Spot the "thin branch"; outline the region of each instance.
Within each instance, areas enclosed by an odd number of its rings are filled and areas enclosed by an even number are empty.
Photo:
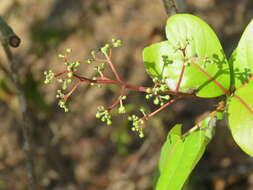
[[[176,5],[176,0],[163,0],[163,5],[164,3],[165,10],[168,16],[169,14],[169,16],[177,13],[178,13],[178,9]]]
[[[23,148],[25,153],[26,159],[26,164],[28,179],[28,189],[31,190],[35,190],[36,188],[35,176],[34,172],[33,163],[33,157],[32,138],[30,132],[31,128],[26,101],[23,88],[18,79],[19,78],[17,73],[18,67],[17,69],[18,64],[16,64],[16,60],[14,58],[9,46],[14,47],[18,47],[20,43],[20,39],[0,16],[0,38],[2,46],[9,62],[10,68],[10,76],[16,87],[17,91],[17,96],[18,96],[21,115],[21,125],[24,138],[24,146]]]
[[[185,69],[185,64],[183,64],[180,75],[179,80],[177,84],[176,89],[175,91],[178,92],[182,81],[183,76]]]
[[[15,34],[10,26],[3,20],[1,16],[0,17],[0,34],[1,32],[0,39],[1,41],[8,44],[10,46],[15,48],[19,46],[21,41],[19,37]]]
[[[109,52],[109,57],[107,57],[107,61],[111,69],[117,80],[117,81],[121,81],[121,80],[117,72],[115,67],[114,66],[112,62],[112,49],[110,49]]]
[[[168,101],[167,103],[160,107],[158,109],[147,115],[142,118],[141,119],[145,121],[149,120],[148,119],[164,109],[173,103],[177,100],[181,98],[182,97],[177,97],[179,98],[175,98]]]
[[[187,135],[200,128],[201,122],[206,119],[206,118],[211,117],[211,118],[216,116],[216,114],[222,111],[226,108],[224,103],[221,103],[215,110],[210,113],[203,119],[196,124],[190,129],[185,133],[183,134],[182,138],[186,137]]]
[[[70,97],[80,84],[81,83],[80,79],[74,86],[71,90],[66,96],[65,94],[64,101],[68,101],[66,100]]]
[[[73,76],[77,78],[82,82],[94,83],[101,84],[113,84],[119,86],[125,86],[123,87],[138,91],[142,92],[146,92],[147,87],[140,87],[132,85],[126,84],[120,81],[115,80],[111,80],[107,78],[97,79],[95,80],[80,76],[76,74],[73,74]]]
[[[240,85],[237,89],[237,90],[245,86],[252,80],[253,80],[253,75],[251,75],[247,80],[247,81]]]
[[[120,91],[120,95],[119,96],[113,104],[108,108],[107,109],[109,112],[111,110],[119,104],[122,98],[125,94],[125,88],[126,87],[122,86]]]

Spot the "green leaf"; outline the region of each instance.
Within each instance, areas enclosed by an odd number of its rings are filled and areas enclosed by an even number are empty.
[[[177,125],[173,127],[173,128],[169,133],[166,141],[162,148],[159,163],[159,172],[156,183],[155,188],[157,190],[180,190],[183,186],[188,177],[203,154],[205,150],[206,146],[212,137],[213,131],[215,123],[211,118],[207,118],[201,123],[200,127],[203,130],[196,130],[192,132],[182,139],[181,130],[181,125]]]
[[[232,70],[232,85],[231,90],[236,89],[234,94],[232,98],[230,99],[228,111],[229,115],[228,116],[230,128],[235,142],[239,145],[241,149],[253,157],[253,130],[252,126],[253,122],[253,95],[252,97],[253,89],[253,82],[252,80],[246,83],[252,75],[253,65],[253,19],[246,28],[240,40],[236,49],[230,58],[230,63]]]
[[[166,78],[170,90],[176,90],[177,86],[183,66],[185,64],[185,69],[180,86],[179,91],[189,93],[196,90],[197,97],[214,97],[223,95],[230,85],[230,72],[228,62],[225,56],[220,43],[217,37],[211,28],[201,19],[195,16],[187,14],[177,14],[168,18],[166,29],[166,35],[168,40],[148,46],[149,47],[144,48],[143,53],[144,64],[147,71],[152,77],[157,77],[161,79]],[[182,48],[186,48],[183,54]],[[216,84],[214,81],[215,78]]]
[[[250,81],[249,83],[236,90],[235,93],[231,99],[230,99],[228,111],[228,115],[229,123],[233,138],[234,138],[235,142],[239,145],[241,149],[250,155],[253,156],[253,109],[252,111],[253,105],[253,81]]]
[[[233,68],[233,75],[235,88],[237,88],[241,85],[246,82],[253,73],[253,24],[253,19],[246,28],[240,40],[236,49],[230,58],[230,63]]]

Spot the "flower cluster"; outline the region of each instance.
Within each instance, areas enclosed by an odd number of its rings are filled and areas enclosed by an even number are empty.
[[[59,101],[58,104],[60,108],[64,109],[65,112],[68,112],[69,111],[67,107],[66,106],[65,96],[62,92],[61,90],[57,90],[57,93],[56,98],[60,100]]]
[[[80,64],[80,62],[78,61],[70,61],[68,60],[68,56],[72,51],[72,49],[70,48],[68,48],[64,51],[67,53],[63,54],[59,54],[58,57],[64,60],[64,63],[66,66],[68,72],[69,70],[68,75],[69,78],[72,77],[73,72],[77,70],[77,68]]]
[[[168,87],[166,83],[165,84],[165,79],[163,80],[159,80],[158,78],[154,78],[153,81],[155,84],[153,88],[147,88],[146,91],[147,94],[146,94],[145,98],[148,100],[152,98],[153,98],[153,102],[156,106],[157,105],[163,106],[165,102],[169,100],[170,98],[171,97],[167,94],[165,94],[168,89]]]
[[[53,80],[55,75],[52,70],[48,70],[50,71],[45,71],[44,73],[45,77],[46,77],[44,82],[45,84],[49,84],[49,83],[53,81],[51,80]]]
[[[143,130],[144,120],[135,115],[131,115],[133,116],[129,116],[128,119],[130,121],[132,121],[132,126],[133,124],[132,131],[138,132],[139,133],[139,137],[141,138],[145,137],[144,136]]]
[[[67,100],[82,82],[87,82],[92,86],[96,86],[100,87],[101,85],[106,83],[111,84],[115,84],[119,86],[121,90],[120,95],[112,105],[107,109],[103,106],[99,106],[97,109],[96,117],[108,125],[112,124],[111,118],[110,111],[116,108],[119,114],[126,114],[126,109],[123,103],[126,99],[125,88],[129,88],[135,90],[143,92],[144,90],[146,93],[146,99],[153,99],[153,104],[163,106],[171,97],[167,94],[168,88],[164,78],[163,80],[157,78],[153,79],[154,85],[153,87],[149,88],[142,87],[140,88],[130,85],[123,83],[120,77],[117,72],[112,60],[112,49],[120,47],[122,44],[121,40],[112,39],[111,43],[107,43],[102,47],[97,50],[91,51],[91,58],[87,60],[87,64],[97,63],[94,66],[94,70],[98,73],[91,78],[87,78],[76,73],[80,63],[79,61],[72,61],[68,60],[69,54],[73,51],[68,47],[63,54],[59,54],[58,56],[62,61],[65,68],[62,72],[55,74],[51,70],[43,72],[46,76],[45,81],[46,84],[50,83],[54,78],[61,84],[61,88],[57,92],[56,98],[59,100],[58,104],[60,108],[64,109],[65,113],[69,111],[66,105]],[[134,115],[128,117],[128,120],[132,122],[132,130],[139,133],[139,137],[144,138],[144,124],[149,118],[153,114],[146,114],[144,108],[140,108],[139,111],[142,113],[143,117],[139,118],[138,116]],[[115,79],[112,79],[106,76],[105,75],[104,71],[107,66],[111,70],[113,74]],[[70,88],[70,83],[71,85],[73,81],[75,84]],[[71,89],[66,94],[66,91],[68,88]]]
[[[96,70],[100,75],[104,75],[102,73],[104,70],[106,66],[106,65],[107,64],[103,63],[99,65],[94,67],[95,72]]]
[[[111,125],[112,123],[111,119],[111,115],[109,114],[108,110],[106,110],[103,106],[99,106],[98,109],[97,113],[96,114],[96,118],[102,119],[101,120],[101,121],[106,123],[107,125]]]
[[[99,60],[101,63],[101,61],[105,63],[110,59],[109,56],[109,50],[113,48],[117,48],[122,46],[122,41],[118,39],[112,39],[111,43],[108,43],[103,46],[100,48],[98,49],[100,50],[95,50],[91,51],[91,57],[93,58],[89,58],[87,61],[88,64],[92,64],[93,62],[97,62]],[[103,59],[98,59],[97,56],[99,54],[102,53],[106,59],[103,60]],[[95,70],[103,70],[105,66],[105,65],[100,68]]]

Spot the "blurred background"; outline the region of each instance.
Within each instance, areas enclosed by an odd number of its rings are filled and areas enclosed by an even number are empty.
[[[113,60],[121,76],[127,83],[143,86],[151,86],[151,81],[144,69],[142,59],[142,49],[149,44],[166,39],[164,29],[167,16],[163,6],[162,0],[45,0],[41,1],[33,0],[1,0],[0,13],[22,40],[21,47],[12,50],[19,64],[19,80],[24,86],[29,108],[29,117],[31,121],[33,142],[35,149],[35,169],[40,189],[57,190],[151,190],[152,186],[154,173],[162,144],[166,138],[168,130],[176,123],[183,123],[186,128],[192,126],[200,116],[217,107],[217,100],[195,100],[179,101],[155,117],[146,125],[145,138],[141,139],[130,130],[131,126],[127,119],[127,115],[113,117],[113,125],[109,127],[98,121],[95,117],[97,106],[102,105],[109,106],[117,96],[117,88],[110,86],[100,89],[83,84],[71,97],[69,103],[70,113],[65,113],[57,106],[56,91],[59,87],[57,82],[47,86],[43,84],[45,70],[51,69],[57,72],[63,69],[57,56],[67,48],[73,49],[70,59],[84,62],[89,56],[91,50],[99,47],[113,38],[120,38],[123,42],[123,46],[113,52]],[[233,141],[225,119],[218,122],[215,137],[209,145],[206,152],[185,186],[185,190],[253,190],[253,159],[246,155],[237,147]],[[0,190],[27,190],[27,180],[24,154],[22,149],[23,139],[20,123],[20,119],[18,99],[14,90],[13,84],[4,70],[0,70]],[[177,0],[178,6],[180,11],[194,14],[202,18],[212,26],[220,39],[226,53],[229,56],[236,45],[245,27],[253,16],[253,1],[249,0]],[[156,109],[143,98],[143,94],[134,92],[129,94],[127,100],[129,113],[134,113],[141,105],[150,111]],[[82,76],[93,77],[95,70],[83,63],[78,71]],[[4,67],[9,67],[3,50],[0,50],[0,64]]]

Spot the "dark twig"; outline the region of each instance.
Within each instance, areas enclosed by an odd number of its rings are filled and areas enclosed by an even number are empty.
[[[32,138],[30,133],[31,127],[29,120],[27,105],[25,97],[23,88],[18,79],[19,78],[17,73],[18,67],[9,46],[14,47],[18,47],[20,43],[20,39],[0,16],[0,38],[2,46],[9,62],[10,70],[10,76],[16,87],[17,91],[17,96],[18,96],[21,115],[21,125],[24,138],[24,150],[26,158],[26,163],[28,179],[28,186],[29,190],[35,190],[35,176],[33,166],[33,157]]]
[[[169,16],[174,14],[178,13],[178,8],[177,8],[175,0],[163,0],[163,2],[166,12]]]
[[[1,42],[7,43],[10,46],[15,48],[19,46],[21,41],[19,37],[14,33],[10,26],[8,26],[8,25],[0,16],[0,34],[1,32],[0,38]]]

